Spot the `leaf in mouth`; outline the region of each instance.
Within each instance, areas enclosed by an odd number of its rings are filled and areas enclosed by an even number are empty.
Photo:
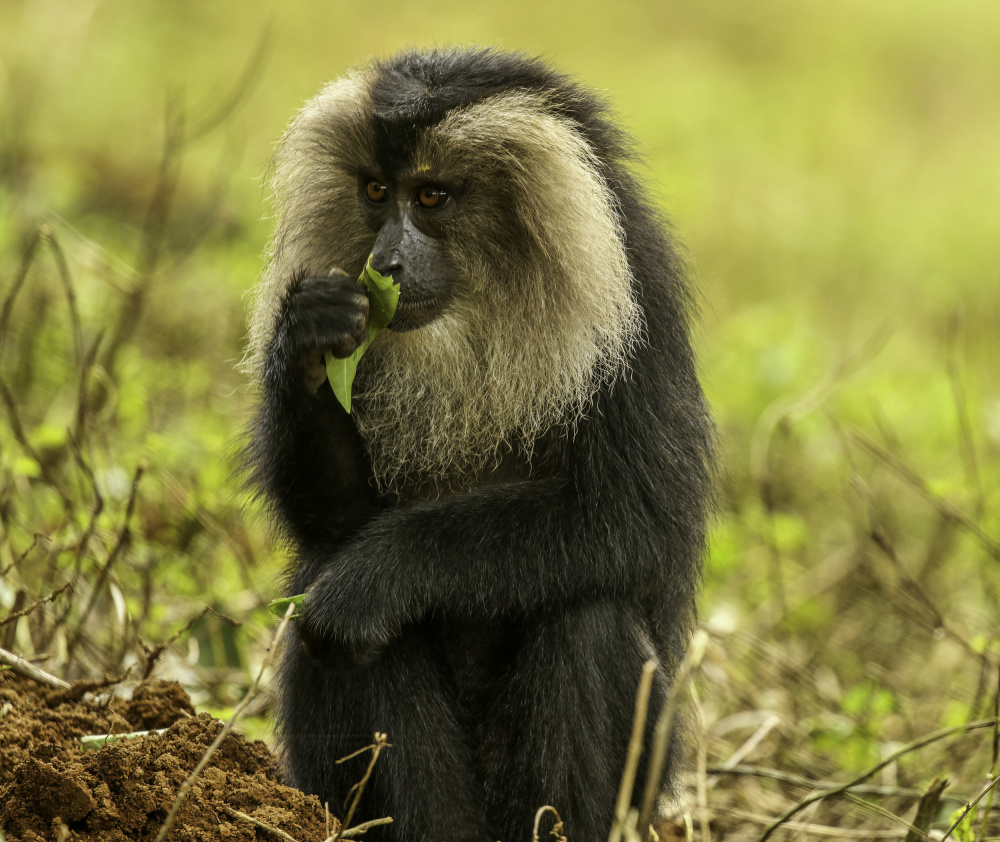
[[[383,276],[372,268],[370,257],[359,279],[360,283],[368,290],[370,303],[369,329],[367,337],[351,355],[345,358],[335,358],[329,350],[325,354],[326,371],[335,395],[347,413],[351,413],[351,391],[360,358],[377,335],[387,327],[395,314],[399,298],[399,283],[394,283],[391,276]]]

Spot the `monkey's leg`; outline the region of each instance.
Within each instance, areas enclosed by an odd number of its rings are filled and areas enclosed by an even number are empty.
[[[482,790],[475,780],[468,738],[457,722],[454,691],[433,648],[421,629],[408,629],[375,662],[340,676],[311,661],[298,641],[291,641],[282,668],[279,711],[279,730],[290,783],[329,802],[331,811],[342,817],[350,787],[362,779],[372,757],[369,751],[339,765],[335,761],[372,743],[374,732],[385,733],[391,746],[381,751],[351,824],[387,816],[394,818],[390,826],[373,828],[365,834],[366,841],[495,842],[485,831]]]
[[[487,780],[488,816],[499,824],[502,839],[529,839],[536,810],[547,804],[555,808],[565,823],[565,834],[574,842],[595,842],[607,840],[631,728],[636,688],[644,661],[653,654],[634,608],[608,603],[575,606],[556,614],[535,619],[529,627],[504,687],[491,711],[483,733],[494,735],[484,747],[485,776]],[[663,697],[664,675],[655,682],[651,710],[657,711]],[[552,826],[550,817],[541,824],[542,837]]]

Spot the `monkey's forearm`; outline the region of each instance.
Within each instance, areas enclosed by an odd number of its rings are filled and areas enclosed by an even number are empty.
[[[355,280],[337,269],[324,276],[311,276],[303,270],[295,273],[284,296],[273,337],[266,351],[262,378],[263,398],[255,423],[249,455],[256,482],[262,488],[283,525],[300,546],[328,546],[344,539],[366,521],[375,502],[375,493],[369,482],[370,467],[355,426],[321,378],[318,389],[313,370],[327,349],[342,357],[350,354],[367,334],[369,298]]]
[[[367,521],[376,505],[375,492],[368,480],[370,472],[361,442],[352,423],[328,387],[311,394],[301,384],[297,390],[272,388],[265,407],[258,417],[252,456],[258,479],[280,520],[300,546],[329,545],[345,539]]]
[[[300,575],[314,579],[308,591],[305,635],[361,651],[371,640],[381,645],[399,634],[402,627],[432,614],[478,619],[518,615],[583,599],[628,597],[662,576],[661,554],[648,540],[628,545],[610,521],[619,516],[612,506],[598,515],[588,515],[560,481],[534,480],[489,489],[407,509],[388,509],[367,523],[334,559],[304,558]]]

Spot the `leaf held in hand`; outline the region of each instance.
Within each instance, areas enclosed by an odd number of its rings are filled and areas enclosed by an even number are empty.
[[[399,296],[399,284],[394,283],[391,276],[383,276],[372,268],[370,257],[359,279],[360,283],[369,291],[370,311],[368,336],[360,346],[347,358],[336,358],[327,350],[325,357],[327,375],[334,392],[346,412],[351,413],[351,391],[360,358],[377,335],[388,326],[397,308]]]
[[[301,594],[285,598],[276,599],[271,601],[268,606],[270,612],[278,616],[284,616],[285,612],[289,604],[294,604],[296,608],[292,615],[291,619],[296,619],[300,614],[301,605],[306,597],[306,593]]]

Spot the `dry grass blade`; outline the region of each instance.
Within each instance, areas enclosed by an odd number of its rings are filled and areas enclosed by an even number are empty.
[[[730,757],[720,769],[727,772],[739,766],[742,760],[754,751],[764,739],[780,722],[780,718],[776,715],[770,715],[755,731]],[[718,780],[718,774],[714,774],[707,782],[708,787],[714,786]]]
[[[672,683],[654,730],[654,740],[645,791],[636,826],[640,838],[645,839],[649,834],[645,829],[650,827],[656,801],[660,793],[665,765],[677,707],[682,693],[686,688],[693,672],[700,664],[708,644],[708,636],[702,629],[693,635],[684,659]]]
[[[644,664],[637,691],[631,735],[615,808],[615,816],[608,842],[616,842],[621,839],[631,802],[639,758],[641,754],[649,701],[653,677],[658,664],[651,659]]]

